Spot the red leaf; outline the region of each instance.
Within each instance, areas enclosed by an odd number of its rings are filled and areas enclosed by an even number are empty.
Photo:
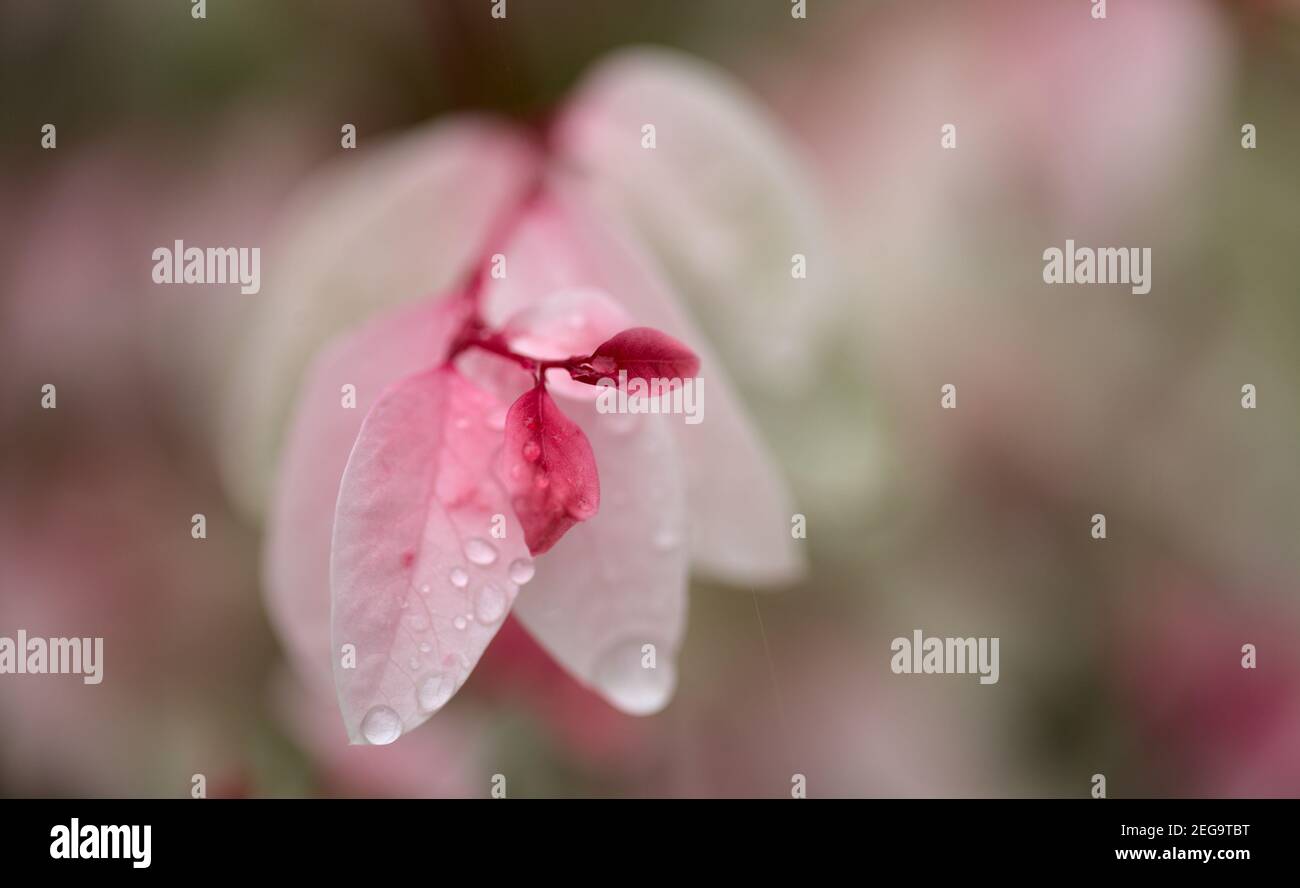
[[[537,555],[549,550],[571,526],[595,515],[599,506],[599,483],[595,459],[588,439],[579,427],[562,413],[541,384],[516,399],[507,414],[504,438],[503,463],[504,480],[531,553]]]
[[[699,369],[699,358],[687,347],[675,339],[653,328],[639,327],[622,331],[604,343],[585,361],[578,361],[570,373],[576,381],[594,384],[601,378],[617,379],[620,371],[625,371],[628,379],[640,378],[648,382],[652,380],[683,380],[696,377]]]

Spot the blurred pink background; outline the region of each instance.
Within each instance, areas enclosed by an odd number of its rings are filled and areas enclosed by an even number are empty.
[[[200,772],[212,796],[486,796],[493,773],[508,775],[511,796],[788,796],[794,773],[807,775],[809,796],[1086,796],[1101,772],[1111,796],[1300,794],[1300,409],[1298,194],[1300,26],[1295,3],[1111,0],[1106,21],[1093,21],[1088,1],[817,2],[800,22],[783,2],[510,3],[507,22],[494,24],[483,1],[212,3],[204,23],[159,3],[9,3],[0,14],[0,234],[0,432],[0,633],[104,636],[106,680],[0,675],[0,795],[185,796]],[[737,325],[707,305],[692,305],[734,375],[808,518],[809,577],[776,595],[695,583],[676,699],[660,716],[624,717],[567,677],[512,620],[464,690],[430,722],[390,748],[348,747],[336,710],[293,677],[266,617],[258,578],[262,528],[233,503],[220,475],[221,404],[247,318],[260,298],[229,287],[158,288],[150,280],[152,248],[169,243],[264,244],[293,191],[339,153],[339,122],[357,123],[360,145],[466,108],[537,119],[606,51],[640,43],[670,45],[723,67],[750,89],[807,164],[811,202],[825,209],[835,280],[805,311],[814,331],[795,357],[812,378],[784,387],[745,373]],[[1066,240],[1152,247],[1154,290],[1043,286],[1041,252]],[[891,674],[889,640],[920,627],[932,634],[1000,636],[1001,680]],[[938,409],[941,385],[959,387],[959,410]],[[58,122],[58,149],[40,149],[40,126]],[[1093,513],[1107,514],[1109,539],[1090,538]],[[39,408],[43,384],[58,385],[58,409]],[[194,512],[207,514],[208,539],[190,539]],[[957,150],[939,147],[945,123],[957,125]],[[1240,668],[1245,643],[1257,645],[1258,669]],[[1240,407],[1245,383],[1258,387],[1258,409]],[[1240,146],[1245,123],[1257,127],[1258,148]]]

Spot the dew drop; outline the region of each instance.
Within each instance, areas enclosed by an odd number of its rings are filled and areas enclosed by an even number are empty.
[[[459,615],[454,618],[453,624],[457,630],[464,630],[467,626],[467,620],[462,616]]]
[[[387,706],[379,705],[370,709],[363,718],[361,725],[361,730],[364,737],[371,745],[389,745],[400,737],[402,728],[401,720],[396,711]]]
[[[408,661],[408,667],[412,670],[418,669],[420,665],[420,661],[418,657],[412,656]]]
[[[449,574],[449,580],[454,587],[463,589],[467,586],[469,579],[467,572],[463,569],[459,567],[454,567]]]
[[[656,665],[650,669],[644,666],[643,640],[628,640],[613,646],[598,658],[594,671],[594,682],[616,706],[628,714],[647,715],[660,711],[672,696],[676,682],[675,669],[671,660],[670,645],[654,644],[658,652]]]
[[[421,653],[427,653],[431,652],[432,648],[430,644],[426,643],[422,643],[418,646]]]
[[[532,440],[528,440],[523,444],[522,453],[524,459],[530,462],[535,462],[540,458],[541,449],[537,442]]]
[[[465,544],[464,548],[466,556],[471,563],[481,566],[491,565],[497,559],[497,552],[491,544],[480,538],[471,538]]]
[[[441,707],[450,699],[455,689],[455,683],[449,675],[442,673],[435,673],[424,679],[419,686],[417,692],[417,703],[422,711],[431,712]]]
[[[544,490],[549,487],[550,481],[549,476],[545,473],[540,471],[535,475],[534,482],[534,486],[540,490]]]
[[[504,616],[507,606],[506,594],[498,586],[488,583],[480,589],[476,598],[475,611],[475,617],[479,622],[489,625],[494,624]]]
[[[535,566],[531,559],[523,558],[519,558],[510,563],[508,571],[511,581],[521,586],[529,582],[533,577],[535,573]]]

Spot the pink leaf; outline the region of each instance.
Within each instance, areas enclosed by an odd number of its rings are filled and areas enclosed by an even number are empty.
[[[291,407],[312,357],[328,341],[353,330],[369,318],[458,285],[481,256],[483,242],[532,184],[540,161],[539,154],[514,126],[481,118],[446,118],[396,139],[371,141],[368,151],[327,166],[286,207],[265,252],[280,258],[266,265],[262,291],[250,311],[247,343],[233,369],[227,411],[229,446],[224,449],[226,476],[240,505],[259,515],[273,478],[276,454],[281,451]]]
[[[794,147],[739,84],[723,71],[673,50],[633,48],[615,52],[587,74],[554,121],[548,142],[559,156],[572,163],[609,211],[631,229],[675,287],[718,338],[730,365],[742,368],[764,390],[795,391],[816,381],[821,352],[818,346],[837,303],[836,274],[826,270],[799,280],[790,275],[790,256],[795,249],[805,253],[809,268],[831,268],[827,245],[832,239],[818,206],[817,192]],[[623,135],[635,122],[652,120],[674,135],[649,151]],[[630,304],[625,304],[641,322],[675,333],[685,333]],[[755,342],[777,359],[753,361]],[[706,358],[711,386],[719,368]],[[511,277],[520,268],[511,253]],[[683,335],[684,341],[700,345],[697,337]],[[609,291],[621,299],[624,291]]]
[[[381,316],[331,344],[315,360],[299,394],[296,415],[290,428],[268,523],[264,561],[264,584],[270,616],[294,663],[311,688],[335,698],[331,648],[330,550],[340,483],[364,420],[373,406],[393,384],[444,359],[452,337],[466,319],[464,301],[453,296],[413,304]],[[348,387],[355,392],[356,408],[348,408],[342,395]]]
[[[484,293],[483,311],[488,324],[501,325],[516,313],[556,290],[584,287],[612,294],[632,318],[692,344],[709,371],[709,420],[691,426],[681,421],[669,424],[685,448],[682,465],[686,473],[692,568],[721,582],[766,586],[794,581],[804,572],[804,550],[791,538],[789,516],[797,511],[781,476],[724,369],[651,258],[619,218],[601,209],[589,187],[577,178],[558,179],[550,183],[549,200],[534,206],[503,251],[510,256],[510,279],[493,280]]]
[[[544,387],[539,384],[518,398],[507,413],[503,457],[503,471],[515,513],[523,527],[529,549],[535,555],[549,550],[570,527],[595,515],[599,506],[599,483],[595,459],[588,439],[579,427],[561,412]]]
[[[587,434],[596,457],[602,495],[611,506],[571,529],[544,557],[537,558],[536,575],[518,601],[513,615],[565,669],[623,713],[646,716],[667,706],[676,685],[676,658],[686,626],[689,545],[682,449],[674,436],[675,426],[651,415],[620,415],[600,413],[595,401],[562,402],[570,417]],[[646,644],[653,645],[657,656],[652,668],[645,668],[644,653]]]
[[[335,682],[346,727],[353,743],[388,744],[443,706],[467,677],[513,604],[521,574],[532,570],[521,529],[512,521],[505,491],[490,471],[499,434],[487,420],[500,402],[451,368],[441,368],[411,376],[386,391],[366,418],[344,473],[338,496],[331,555],[332,625]]]
[[[621,371],[626,372],[628,379],[639,378],[648,382],[652,380],[682,380],[695,377],[699,369],[699,359],[689,348],[670,336],[650,327],[636,327],[621,332],[599,346],[585,363],[571,372],[575,380],[594,384],[601,378],[617,379]]]

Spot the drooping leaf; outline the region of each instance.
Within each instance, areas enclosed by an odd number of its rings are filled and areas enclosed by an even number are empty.
[[[645,251],[617,217],[600,209],[581,179],[557,177],[550,182],[547,199],[536,204],[505,248],[510,257],[510,279],[492,282],[485,292],[484,311],[489,324],[500,324],[549,294],[566,288],[589,287],[611,294],[634,319],[692,344],[707,371],[708,418],[694,425],[674,421],[669,423],[682,444],[691,522],[692,568],[721,581],[752,586],[785,583],[797,578],[804,569],[802,550],[790,534],[790,517],[796,510],[781,475],[714,352]],[[592,391],[592,387],[579,383],[573,387]]]
[[[490,469],[499,434],[488,421],[498,401],[448,366],[408,377],[383,395],[365,420],[343,477],[337,504],[331,557],[332,625],[335,682],[346,727],[352,742],[388,743],[425,720],[447,702],[465,680],[514,603],[521,565],[531,567],[522,531],[512,519],[505,492]]]
[[[522,526],[529,549],[535,555],[548,551],[570,527],[595,515],[600,503],[599,483],[594,455],[586,435],[558,407],[542,385],[537,385],[517,399],[507,414],[502,462],[502,474],[516,515]]]
[[[749,365],[747,376],[769,391],[797,392],[815,381],[817,345],[829,327],[836,289],[828,226],[820,210],[820,196],[796,149],[743,86],[723,70],[684,53],[663,49],[633,48],[611,54],[585,76],[553,126],[552,145],[637,234],[733,366]],[[647,121],[657,126],[656,149],[647,151],[638,137]],[[795,254],[805,257],[807,277],[797,279],[791,271]],[[754,363],[751,356],[759,350],[778,359]]]
[[[623,713],[648,716],[667,705],[676,687],[676,656],[685,630],[687,606],[687,573],[690,551],[682,450],[670,424],[655,416],[600,413],[594,401],[564,403],[566,411],[588,436],[595,452],[605,506],[597,515],[573,527],[547,554],[537,559],[536,575],[517,601],[514,616],[565,669]]]
[[[472,117],[438,122],[395,139],[373,141],[364,151],[349,152],[310,181],[277,222],[265,255],[263,287],[248,322],[248,333],[232,376],[225,412],[224,476],[237,505],[252,515],[262,515],[295,398],[311,361],[322,345],[375,315],[458,285],[479,257],[484,239],[532,183],[541,158],[520,133],[506,124]]]
[[[340,483],[363,422],[373,405],[396,381],[442,362],[454,333],[464,321],[466,308],[462,300],[448,297],[402,307],[386,314],[332,343],[316,358],[298,395],[298,402],[282,456],[267,525],[263,578],[269,615],[298,672],[310,688],[334,700],[330,635],[330,549]]]

